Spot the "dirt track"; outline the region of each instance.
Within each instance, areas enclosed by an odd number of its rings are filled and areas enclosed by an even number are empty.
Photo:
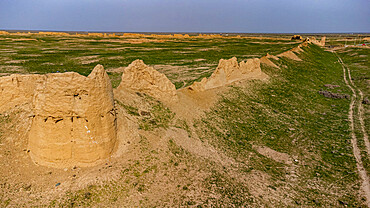
[[[361,129],[363,135],[362,140],[363,138],[366,148],[368,157],[370,153],[370,147],[367,132],[366,134],[365,127],[363,117],[363,108],[362,104],[363,94],[361,90],[356,87],[352,81],[350,70],[348,67],[346,67],[341,58],[334,52],[338,58],[339,63],[342,65],[343,71],[343,77],[346,84],[351,90],[353,94],[351,97],[351,102],[349,108],[349,112],[348,117],[350,122],[351,132],[353,151],[356,161],[357,165],[357,169],[361,178],[361,186],[363,193],[363,195],[366,199],[366,203],[369,208],[370,206],[370,187],[369,178],[365,169],[363,165],[361,156],[361,152],[357,144],[358,143],[357,138],[355,132],[355,127],[354,116],[360,121],[360,126],[356,128]],[[358,104],[358,114],[354,113],[356,106],[356,101]],[[359,94],[360,99],[357,99]]]

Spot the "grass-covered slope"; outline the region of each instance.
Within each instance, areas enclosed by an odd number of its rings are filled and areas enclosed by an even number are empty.
[[[246,86],[232,87],[215,108],[197,124],[204,140],[209,140],[214,145],[226,152],[245,166],[244,171],[259,170],[269,174],[275,187],[287,188],[287,198],[275,199],[279,203],[284,203],[291,200],[295,202],[290,206],[313,206],[336,207],[343,205],[358,206],[363,202],[358,198],[359,180],[356,170],[356,166],[351,147],[348,120],[348,112],[349,100],[327,98],[319,94],[319,90],[324,89],[329,91],[350,94],[349,89],[344,85],[342,69],[335,55],[311,44],[301,56],[305,61],[299,62],[288,60],[280,60],[280,64],[286,66],[279,70],[268,68],[263,69],[272,77],[269,83],[254,82]],[[279,163],[260,154],[256,151],[253,145],[266,146],[277,151],[289,154],[293,161],[293,165],[289,166]],[[339,85],[340,87],[333,89],[326,89],[325,84]],[[291,177],[292,173],[296,177]]]

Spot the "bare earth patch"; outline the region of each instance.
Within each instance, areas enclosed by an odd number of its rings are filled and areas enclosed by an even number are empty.
[[[6,61],[5,64],[17,64],[26,62],[28,60],[13,60],[9,61]]]
[[[0,65],[0,71],[7,72],[19,72],[17,73],[25,72],[24,68],[21,66],[14,66],[4,65]]]
[[[260,146],[256,146],[254,147],[257,151],[257,152],[265,156],[278,162],[287,164],[288,165],[292,164],[292,162],[290,157],[288,154],[279,152],[272,149],[268,147]]]
[[[94,55],[92,56],[86,56],[74,58],[74,60],[76,60],[80,62],[82,64],[88,64],[97,62],[101,60],[98,55]]]

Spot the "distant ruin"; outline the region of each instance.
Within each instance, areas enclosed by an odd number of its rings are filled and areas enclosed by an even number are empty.
[[[312,38],[307,37],[304,41],[304,42],[311,43],[316,44],[314,45],[323,46],[321,47],[325,46],[326,37],[324,35],[324,38],[323,36],[319,42],[315,37],[310,37]]]
[[[300,35],[293,35],[291,38],[291,40],[303,40],[302,36]]]

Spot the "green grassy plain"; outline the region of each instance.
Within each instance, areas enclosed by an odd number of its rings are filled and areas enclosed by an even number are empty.
[[[275,40],[236,39],[238,38],[220,39],[176,39],[164,40],[164,42],[145,42],[137,44],[133,43],[131,38],[76,37],[70,36],[63,37],[39,35],[2,35],[0,39],[0,73],[51,73],[71,71],[77,72],[83,75],[87,76],[97,64],[101,64],[107,69],[115,69],[128,66],[131,62],[137,59],[142,59],[147,65],[161,65],[182,66],[186,69],[180,73],[174,73],[164,72],[177,87],[183,87],[183,79],[181,76],[189,77],[185,80],[187,86],[195,80],[199,80],[210,75],[217,66],[219,59],[237,57],[240,62],[248,58],[260,57],[268,53],[276,55],[298,44],[289,40],[279,40],[278,44]],[[121,73],[109,72],[114,87],[118,87]],[[175,79],[181,77],[181,82]],[[149,38],[149,41],[155,39]]]

